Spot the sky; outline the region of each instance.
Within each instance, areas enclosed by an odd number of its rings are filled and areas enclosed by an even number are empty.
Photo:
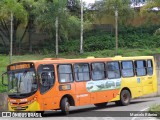
[[[96,1],[94,0],[84,0],[82,1],[87,3],[85,4],[93,3]]]

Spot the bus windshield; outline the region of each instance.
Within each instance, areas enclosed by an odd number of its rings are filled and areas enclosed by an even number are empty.
[[[32,68],[31,70],[29,69],[24,70],[26,69],[22,70],[16,71],[9,71],[8,73],[9,83],[9,87],[8,89],[9,95],[18,95],[32,93],[36,91],[37,91],[38,87],[37,81],[36,78],[35,72]]]

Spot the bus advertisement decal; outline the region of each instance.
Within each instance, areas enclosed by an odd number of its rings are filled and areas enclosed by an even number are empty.
[[[108,90],[120,89],[121,83],[121,78],[117,78],[119,79],[110,79],[95,81],[90,81],[86,83],[86,87],[89,93],[90,92],[94,92]]]

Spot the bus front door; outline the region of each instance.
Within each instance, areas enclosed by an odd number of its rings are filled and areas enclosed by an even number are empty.
[[[149,94],[153,92],[153,80],[154,78],[153,73],[152,60],[146,60],[148,61],[142,60],[144,61],[137,61],[137,67],[139,64],[139,67],[137,71],[137,73],[141,80],[142,84],[143,96],[145,94]]]
[[[49,64],[50,65],[39,65],[38,69],[39,83],[40,90],[41,102],[41,106],[43,107],[40,107],[44,110],[48,110],[53,109],[54,105],[55,107],[54,102],[55,104],[54,99],[55,97],[56,99],[56,95],[54,95],[52,91],[54,91],[54,87],[53,87],[55,83],[55,77],[54,70],[54,66]]]

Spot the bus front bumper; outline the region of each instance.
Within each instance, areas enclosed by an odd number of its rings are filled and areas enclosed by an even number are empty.
[[[33,102],[33,103],[22,105],[13,105],[9,103],[8,104],[8,110],[11,111],[40,111],[40,106],[38,102],[36,101]]]

